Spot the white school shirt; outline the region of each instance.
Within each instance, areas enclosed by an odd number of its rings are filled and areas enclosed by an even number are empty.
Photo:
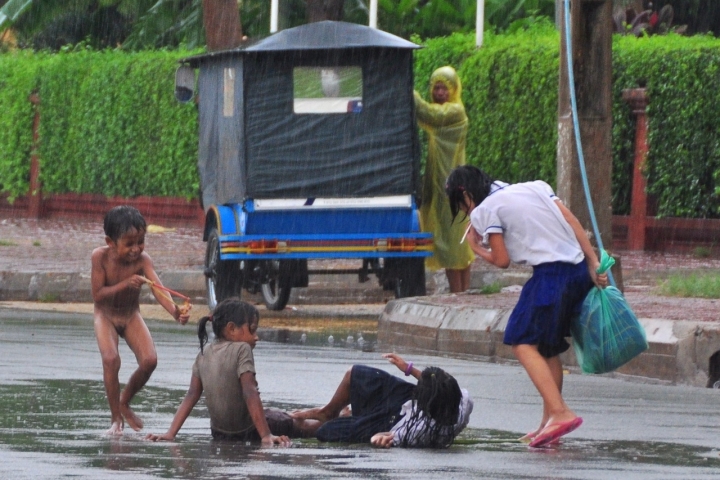
[[[424,447],[429,439],[422,433],[426,431],[429,421],[431,426],[435,421],[423,415],[419,422],[412,427],[411,431],[407,423],[413,412],[416,408],[416,402],[410,399],[402,405],[400,414],[401,418],[391,429],[393,436],[393,446],[397,446],[401,444],[405,438],[409,435],[410,440],[408,445],[412,447]],[[461,398],[457,423],[453,427],[455,437],[468,425],[470,415],[473,409],[473,402],[467,390],[461,389]]]
[[[579,263],[585,258],[575,234],[555,202],[558,198],[548,184],[542,181],[510,184],[495,182],[488,197],[470,213],[470,221],[475,229],[482,237],[483,244],[487,246],[490,233],[501,233],[511,261],[517,264],[525,264],[533,266],[553,262]]]

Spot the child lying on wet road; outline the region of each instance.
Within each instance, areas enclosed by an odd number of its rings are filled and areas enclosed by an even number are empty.
[[[467,425],[474,404],[467,391],[460,388],[454,377],[437,367],[430,367],[420,370],[394,353],[382,355],[407,375],[417,379],[417,385],[408,382],[379,369],[363,365],[355,365],[347,371],[329,403],[322,407],[294,412],[290,415],[295,419],[316,423],[304,425],[305,432],[314,432],[318,440],[328,442],[369,443],[378,447],[448,448],[457,436]],[[350,413],[346,413],[349,405]]]

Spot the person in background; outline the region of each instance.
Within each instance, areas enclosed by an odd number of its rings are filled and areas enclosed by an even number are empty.
[[[461,100],[461,82],[455,70],[448,65],[435,70],[430,79],[430,87],[431,103],[424,100],[418,92],[414,92],[416,116],[419,125],[428,135],[428,149],[422,186],[422,201],[420,209],[421,230],[433,233],[433,256],[427,259],[426,266],[431,271],[444,269],[448,280],[450,292],[464,292],[470,287],[470,266],[475,257],[468,244],[460,242],[465,231],[466,222],[454,222],[445,194],[445,182],[452,169],[465,164],[465,150],[468,122],[464,106]]]

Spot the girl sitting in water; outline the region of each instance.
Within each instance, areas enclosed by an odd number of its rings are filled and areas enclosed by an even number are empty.
[[[302,432],[294,431],[292,418],[286,413],[271,409],[264,409],[258,391],[252,350],[258,340],[257,331],[259,320],[259,313],[255,307],[236,298],[229,298],[219,303],[211,315],[202,318],[198,325],[198,335],[200,342],[200,351],[193,366],[190,384],[187,394],[179,407],[167,432],[161,435],[149,434],[146,438],[154,441],[163,440],[172,441],[204,392],[206,404],[210,415],[212,437],[219,440],[260,441],[263,446],[281,445],[286,446],[290,444],[289,435],[301,436]],[[210,321],[216,340],[209,344],[206,326]]]

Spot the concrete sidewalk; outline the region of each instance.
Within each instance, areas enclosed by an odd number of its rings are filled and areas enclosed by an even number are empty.
[[[459,295],[443,294],[442,274],[428,275],[428,297],[394,300],[391,292],[383,291],[373,279],[363,285],[350,275],[323,275],[321,281],[311,278],[310,287],[293,289],[289,308],[281,312],[262,311],[263,318],[306,318],[329,319],[348,318],[377,321],[379,349],[414,351],[439,355],[470,357],[494,361],[515,361],[511,350],[501,342],[508,317],[516,301],[519,288],[529,276],[529,271],[506,271],[473,271],[471,292]],[[646,330],[650,349],[613,374],[669,384],[684,384],[702,387],[711,386],[720,380],[720,302],[663,297],[648,302],[649,294],[641,289],[626,293],[626,297]],[[92,312],[89,274],[48,272],[0,272],[0,300],[8,302],[37,302],[38,309],[50,302],[77,302],[86,304],[87,313]],[[205,314],[205,282],[201,271],[195,270],[158,272],[163,284],[191,297],[196,306],[193,310],[194,320]],[[482,295],[477,291],[484,286],[496,282],[503,286],[513,286],[504,294]],[[577,365],[572,349],[564,355],[564,363],[572,367]],[[142,300],[147,306],[155,303],[148,289],[143,291]],[[245,292],[244,298],[259,304],[263,303],[260,295],[250,296]],[[17,308],[17,304],[7,303],[4,308]],[[158,318],[166,317],[161,311]]]

